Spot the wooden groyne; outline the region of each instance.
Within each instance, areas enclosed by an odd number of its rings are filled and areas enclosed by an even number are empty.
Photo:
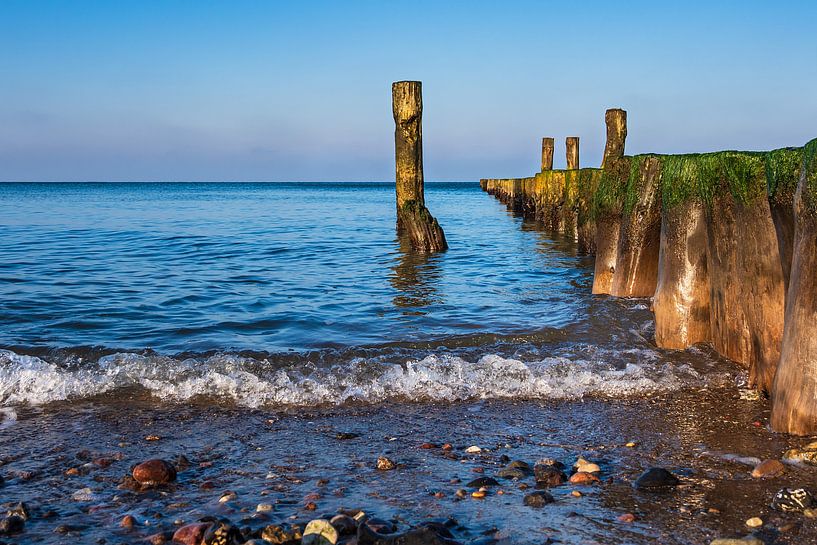
[[[730,151],[679,155],[648,154],[625,156],[626,112],[615,108],[606,112],[607,141],[601,169],[578,168],[578,139],[567,139],[568,170],[547,169],[545,139],[543,143],[542,171],[528,178],[480,180],[481,187],[516,211],[542,222],[546,229],[574,237],[581,251],[595,255],[593,293],[622,297],[651,297],[656,325],[656,344],[663,349],[684,349],[698,343],[709,342],[717,352],[747,368],[751,385],[771,396],[773,429],[798,434],[817,434],[817,186],[817,138],[803,146],[763,152]],[[552,157],[552,138],[547,153]]]

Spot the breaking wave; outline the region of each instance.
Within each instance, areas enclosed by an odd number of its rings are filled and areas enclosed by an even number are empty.
[[[471,399],[505,398],[566,400],[587,397],[626,397],[693,387],[722,386],[734,381],[734,375],[722,370],[695,368],[688,363],[670,361],[658,351],[647,349],[614,350],[596,347],[586,347],[579,355],[524,358],[531,361],[490,354],[468,361],[461,356],[431,354],[389,362],[381,359],[356,357],[331,365],[320,365],[308,362],[276,364],[267,360],[227,354],[178,359],[165,356],[118,353],[80,364],[53,363],[37,357],[0,349],[0,405],[8,407],[23,404],[36,405],[65,400],[78,400],[129,388],[142,388],[161,401],[182,402],[202,397],[221,403],[249,407],[307,406],[353,402],[374,403],[389,399],[416,401],[453,401]]]

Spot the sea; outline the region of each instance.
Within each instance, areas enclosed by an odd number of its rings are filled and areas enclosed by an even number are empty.
[[[591,294],[593,257],[580,254],[575,240],[518,215],[471,183],[427,182],[425,202],[446,233],[449,250],[430,254],[415,253],[396,233],[394,183],[2,183],[0,191],[0,504],[24,501],[32,514],[14,543],[130,543],[168,539],[179,526],[213,515],[257,535],[266,524],[297,524],[352,508],[391,522],[398,533],[430,520],[446,527],[459,543],[701,543],[725,529],[742,532],[745,511],[768,504],[757,482],[723,479],[723,455],[769,456],[789,445],[763,428],[769,404],[745,390],[745,372],[704,345],[676,352],[656,348],[650,299],[619,299]],[[469,480],[496,475],[510,460],[559,462],[567,473],[580,455],[601,466],[599,484],[551,488],[554,503],[537,510],[522,500],[536,484],[533,478],[490,484],[484,498],[472,498]],[[177,464],[179,479],[168,488],[140,492],[123,487],[134,463],[158,457]],[[654,464],[671,469],[683,482],[677,493],[656,497],[632,489],[638,474]],[[375,464],[381,455],[392,459],[397,469],[383,473]],[[119,524],[129,514],[137,522],[132,529]]]

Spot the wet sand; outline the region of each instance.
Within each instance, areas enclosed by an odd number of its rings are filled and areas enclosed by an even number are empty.
[[[3,540],[18,543],[131,543],[209,515],[227,518],[241,528],[258,529],[270,524],[303,522],[344,509],[362,509],[369,515],[395,521],[401,530],[431,520],[447,523],[459,542],[466,543],[707,543],[715,537],[743,536],[753,532],[743,522],[759,516],[765,525],[755,533],[768,543],[804,543],[817,541],[817,522],[800,514],[780,514],[767,507],[775,491],[786,486],[817,489],[817,468],[787,466],[784,475],[764,480],[751,478],[751,466],[725,460],[720,454],[779,459],[786,449],[809,441],[768,432],[769,402],[744,399],[737,388],[688,390],[639,398],[551,402],[474,401],[451,404],[396,403],[294,410],[289,412],[224,408],[204,400],[183,406],[160,404],[136,392],[128,399],[103,398],[15,410],[18,417],[0,432],[2,501],[26,501],[32,513],[23,533]],[[600,483],[588,486],[567,484],[549,489],[556,501],[539,509],[523,505],[523,496],[536,486],[533,477],[516,481],[500,479],[484,499],[458,498],[455,492],[475,477],[496,475],[504,456],[533,464],[541,458],[554,458],[570,468],[579,455],[601,466]],[[134,464],[152,458],[176,459],[185,455],[191,465],[180,468],[177,483],[141,493],[117,488]],[[680,486],[662,493],[636,491],[631,484],[643,470],[655,466],[667,467],[682,480]],[[376,470],[376,459],[383,454],[399,464],[393,472]],[[131,531],[119,527],[120,520],[130,513],[138,522]],[[270,504],[272,511],[256,513],[257,504]],[[464,452],[475,444],[484,450],[477,455]],[[636,516],[634,523],[618,520],[628,512]],[[220,504],[219,500],[229,490],[236,498]],[[446,442],[455,448],[448,453],[439,447]],[[424,443],[433,443],[439,448],[421,449]],[[313,501],[315,511],[304,508]]]

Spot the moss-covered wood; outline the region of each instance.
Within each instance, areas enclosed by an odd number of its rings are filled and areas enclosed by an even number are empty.
[[[793,257],[785,310],[785,324],[780,361],[773,385],[771,423],[773,430],[800,435],[813,435],[817,433],[817,333],[817,248],[817,176],[817,138],[804,147],[804,158],[794,199],[795,232]]]
[[[422,87],[420,81],[402,81],[394,83],[392,87],[393,113],[395,128],[396,195],[397,207],[397,226],[399,235],[409,235],[414,250],[423,251],[439,251],[447,249],[447,243],[442,229],[425,207],[422,144]]]

